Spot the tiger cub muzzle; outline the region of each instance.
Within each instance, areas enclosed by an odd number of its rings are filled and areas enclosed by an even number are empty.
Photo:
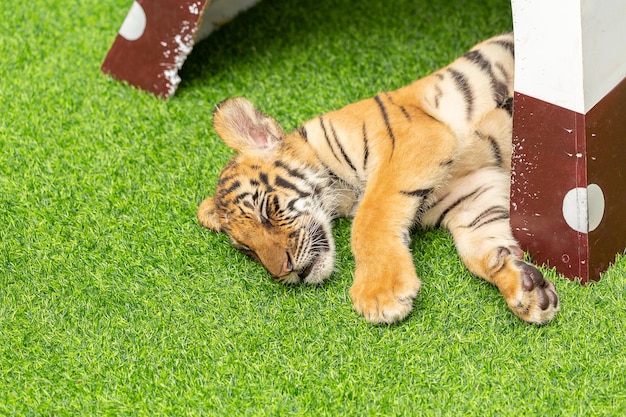
[[[275,281],[286,284],[311,284],[320,283],[331,274],[334,261],[334,243],[330,234],[330,225],[325,226],[313,220],[305,218],[309,216],[301,216],[304,224],[289,233],[285,233],[268,224],[258,224],[248,226],[256,232],[238,236],[236,232],[231,231],[230,235],[234,246],[244,254],[263,266]],[[242,219],[237,222],[242,223]]]

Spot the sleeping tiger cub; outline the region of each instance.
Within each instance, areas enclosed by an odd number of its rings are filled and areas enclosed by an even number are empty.
[[[291,133],[285,133],[277,121],[255,108],[244,98],[227,99],[216,107],[213,117],[214,129],[227,145],[238,152],[222,170],[215,194],[202,202],[197,213],[201,225],[229,236],[234,246],[260,263],[280,283],[320,283],[332,274],[336,252],[330,225],[339,216],[354,217],[350,241],[356,264],[350,295],[355,310],[372,323],[393,323],[406,318],[421,287],[409,249],[411,229],[415,226],[430,227],[441,226],[450,231],[463,262],[472,273],[497,286],[512,311],[524,321],[540,324],[550,321],[560,308],[555,287],[533,266],[523,261],[523,252],[513,237],[509,223],[509,200],[514,59],[513,35],[507,33],[484,41],[446,67],[397,90],[382,93],[312,119]]]

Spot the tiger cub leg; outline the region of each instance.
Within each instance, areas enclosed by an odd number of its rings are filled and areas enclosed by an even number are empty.
[[[352,229],[352,248],[356,264],[354,281],[350,291],[354,309],[372,323],[392,323],[404,319],[412,310],[414,298],[418,295],[421,285],[414,268],[412,256],[408,247],[408,229],[417,209],[413,204],[412,199],[379,186],[369,188],[365,193],[355,216]]]
[[[448,229],[451,233],[460,256],[467,267],[472,273],[497,286],[513,312],[521,319],[531,323],[542,324],[551,320],[559,309],[559,300],[554,284],[544,278],[537,268],[523,260],[523,253],[511,232],[509,221],[509,176],[506,171],[494,167],[481,169],[453,181],[447,186],[443,197],[422,220],[425,224],[440,224]]]

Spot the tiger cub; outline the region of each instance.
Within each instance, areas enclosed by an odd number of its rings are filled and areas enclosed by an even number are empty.
[[[509,223],[509,200],[514,59],[513,35],[508,33],[484,41],[446,67],[397,90],[386,92],[316,117],[290,133],[285,133],[277,121],[260,111],[244,98],[227,99],[216,107],[213,117],[214,130],[237,153],[221,172],[215,194],[202,202],[197,213],[200,223],[207,228],[228,234],[234,246],[260,263],[280,283],[321,283],[333,273],[335,246],[331,230],[332,220],[340,216],[354,217],[350,240],[356,264],[350,295],[354,309],[372,323],[393,323],[406,318],[421,287],[409,249],[411,228],[441,226],[450,231],[463,262],[472,273],[497,286],[513,313],[526,322],[542,324],[552,319],[560,307],[555,287],[533,266],[523,261],[523,252],[513,237]]]

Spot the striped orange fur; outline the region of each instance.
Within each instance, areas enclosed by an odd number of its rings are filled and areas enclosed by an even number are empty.
[[[514,55],[513,34],[503,34],[480,43],[448,66],[395,91],[386,92],[316,117],[292,132],[285,133],[277,121],[257,109],[243,97],[223,101],[214,111],[214,128],[227,145],[237,152],[221,173],[215,194],[202,201],[197,216],[203,226],[228,235],[235,246],[262,264],[276,280],[286,283],[321,283],[332,274],[335,260],[335,245],[331,231],[333,219],[342,216],[354,217],[351,240],[356,267],[350,293],[355,310],[373,323],[392,323],[406,318],[421,287],[409,252],[410,231],[414,226],[447,228],[453,237],[459,253],[467,268],[474,274],[496,285],[514,313],[527,322],[542,324],[552,319],[560,307],[555,287],[531,264],[526,263],[509,227],[509,188]]]

